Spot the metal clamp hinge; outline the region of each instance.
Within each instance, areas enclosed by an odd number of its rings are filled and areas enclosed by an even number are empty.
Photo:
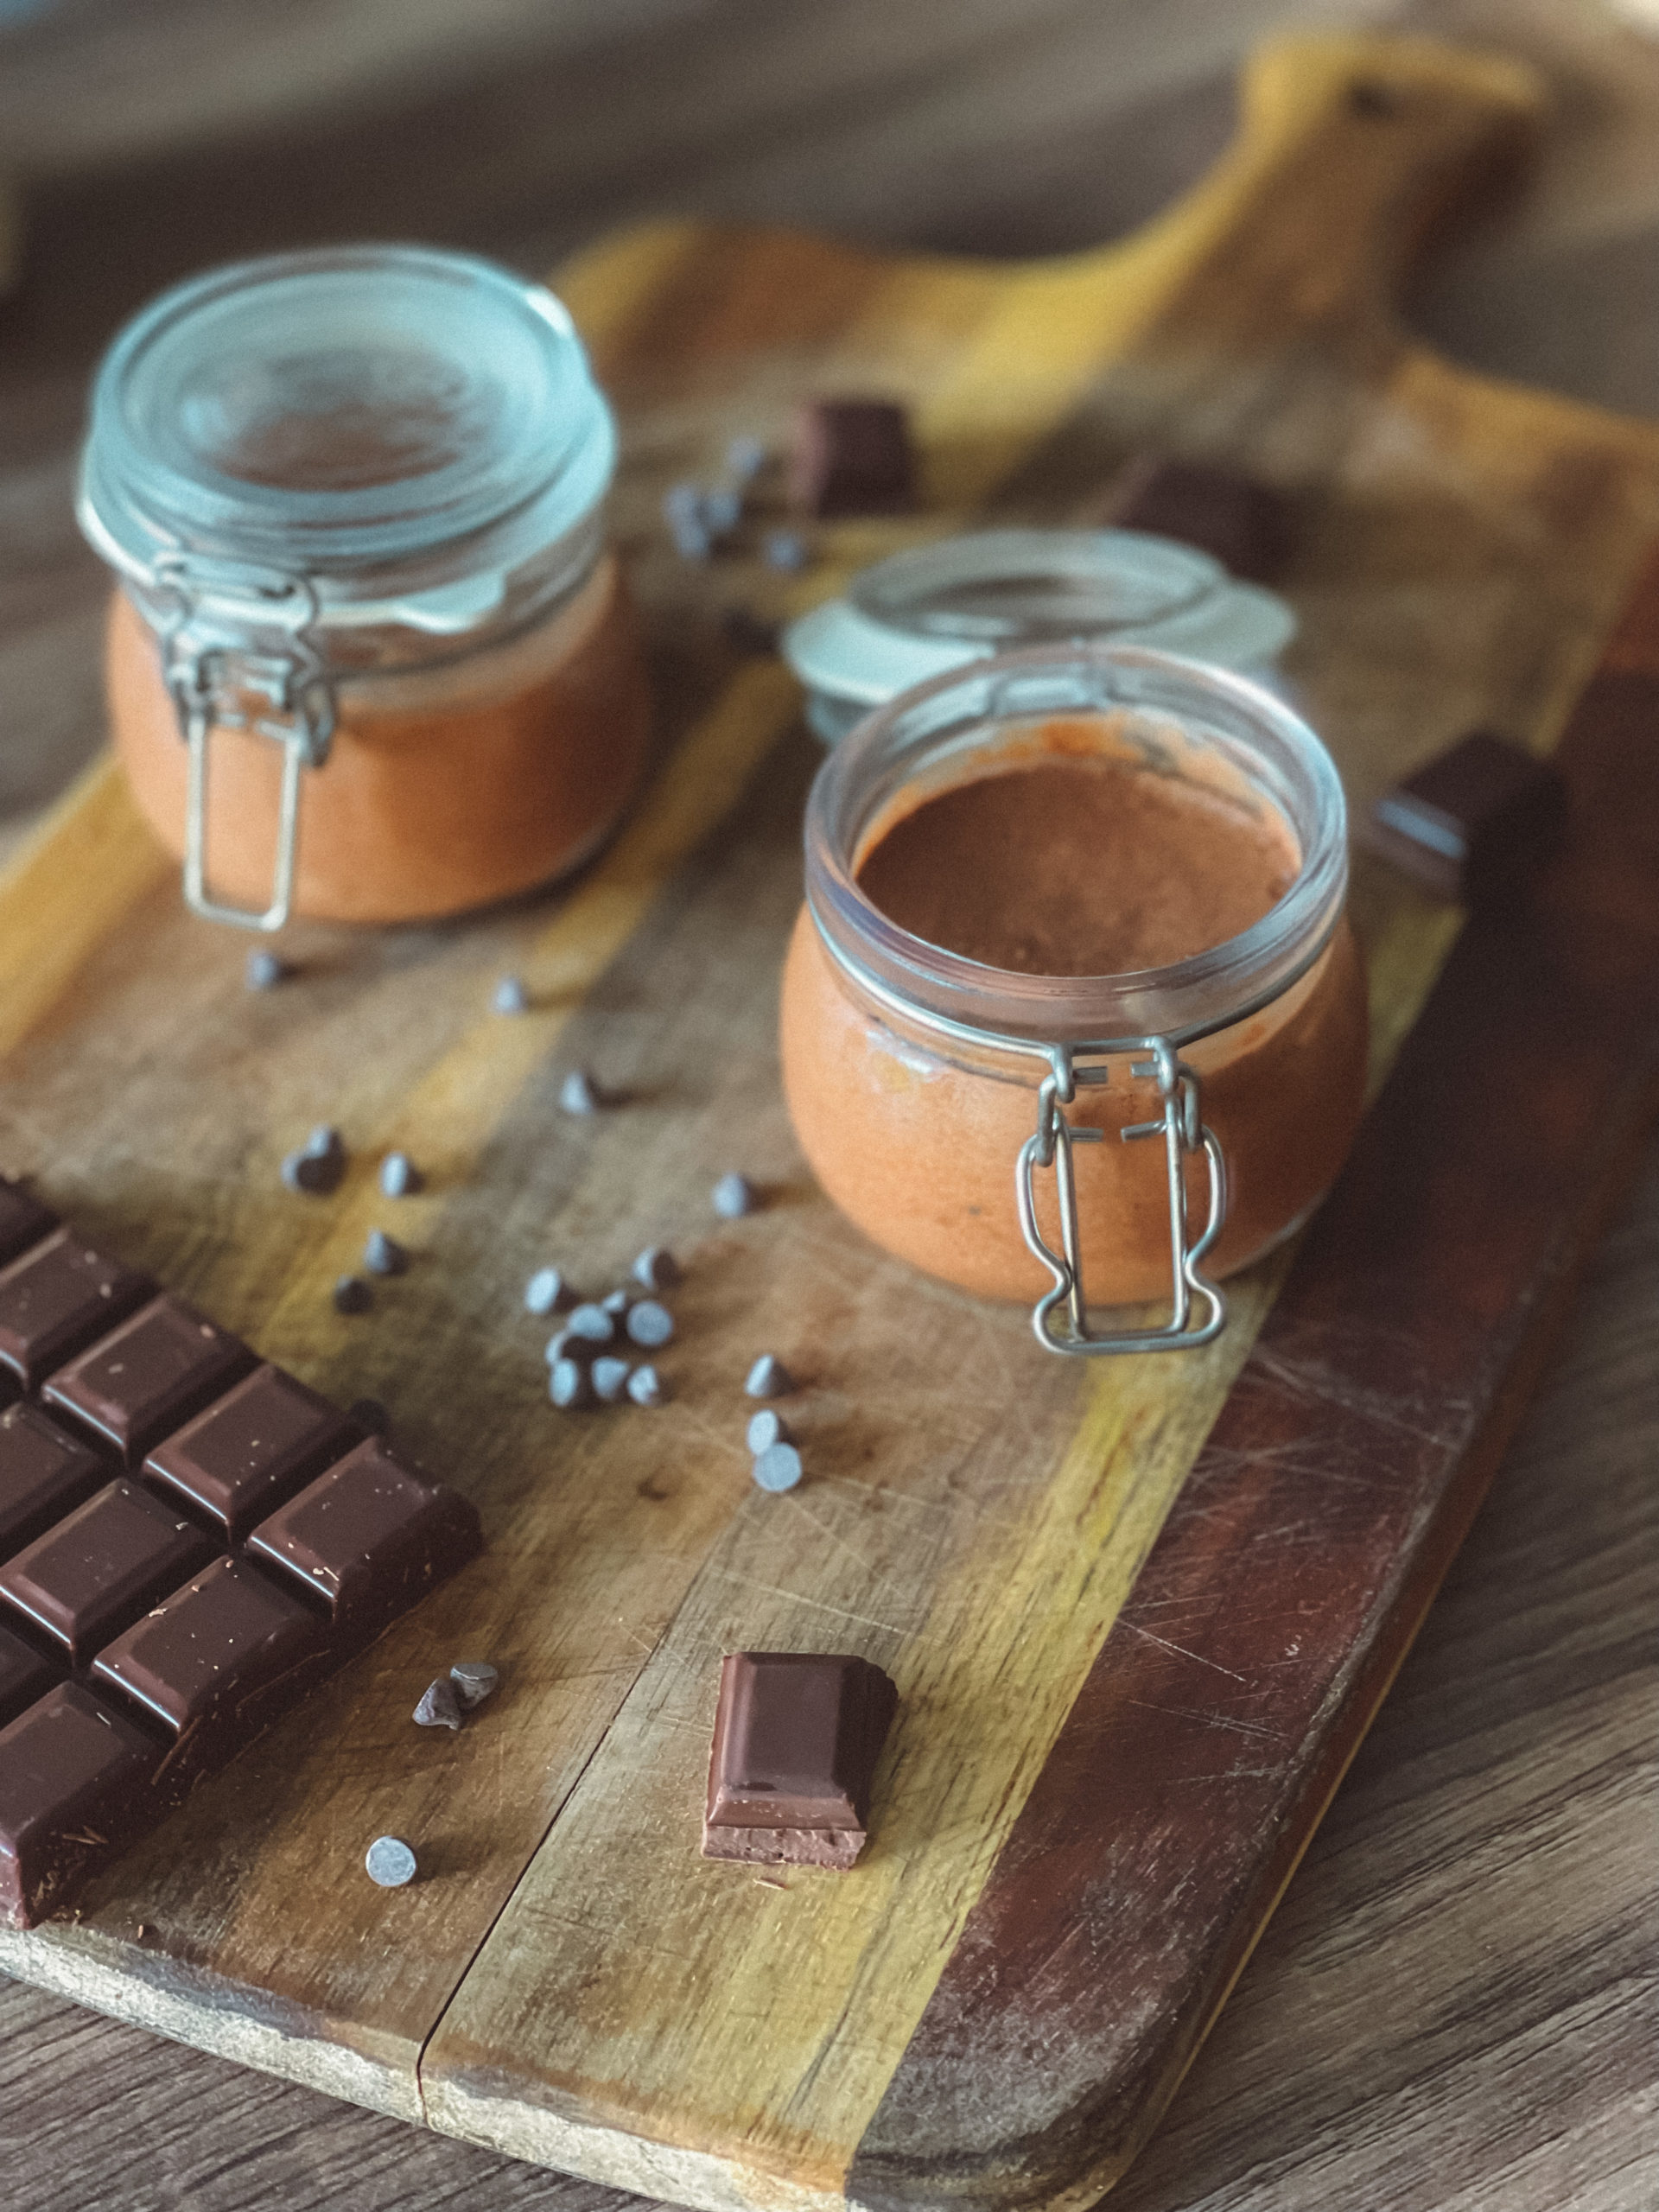
[[[1105,1131],[1071,1124],[1062,1109],[1074,1100],[1077,1088],[1104,1085],[1109,1077],[1105,1065],[1075,1066],[1071,1047],[1054,1046],[1048,1051],[1051,1071],[1039,1088],[1038,1128],[1019,1154],[1015,1186],[1020,1224],[1027,1244],[1054,1277],[1054,1287],[1033,1308],[1033,1326],[1039,1342],[1054,1352],[1094,1356],[1197,1348],[1217,1337],[1227,1318],[1224,1294],[1201,1273],[1199,1263],[1212,1247],[1225,1220],[1227,1197],[1224,1158],[1214,1133],[1202,1122],[1200,1079],[1164,1038],[1150,1037],[1128,1048],[1149,1056],[1130,1063],[1134,1077],[1156,1081],[1163,1110],[1158,1119],[1122,1128],[1124,1141],[1161,1136],[1165,1141],[1172,1261],[1173,1313],[1162,1328],[1091,1332],[1085,1300],[1072,1147],[1104,1141]],[[1209,1201],[1205,1227],[1196,1240],[1188,1240],[1185,1159],[1201,1152],[1207,1167]],[[1035,1178],[1038,1168],[1053,1169],[1063,1249],[1055,1253],[1042,1234],[1036,1217]]]

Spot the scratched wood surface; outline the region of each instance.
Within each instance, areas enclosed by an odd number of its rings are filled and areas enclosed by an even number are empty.
[[[1224,171],[1154,233],[1104,256],[1026,270],[891,262],[798,240],[659,227],[591,257],[565,283],[631,431],[619,522],[652,608],[673,750],[647,805],[613,852],[563,905],[369,943],[308,932],[304,990],[254,1003],[238,991],[240,948],[189,928],[99,779],[0,895],[13,963],[7,1165],[32,1166],[72,1211],[327,1388],[388,1395],[412,1446],[468,1482],[495,1539],[490,1557],[111,1878],[79,1928],[23,1938],[5,1962],[128,2016],[411,2118],[417,2115],[685,2197],[831,2198],[1214,1410],[1271,1285],[1257,1283],[1222,1357],[1090,1388],[1032,1357],[1018,1316],[985,1313],[877,1264],[805,1190],[775,1103],[769,982],[798,887],[793,830],[810,757],[776,670],[733,663],[711,618],[721,598],[779,592],[742,561],[687,579],[652,540],[661,485],[712,460],[730,429],[770,428],[800,389],[876,380],[912,397],[928,449],[931,524],[980,509],[1052,514],[1133,442],[1154,434],[1264,468],[1301,496],[1301,676],[1358,800],[1478,714],[1547,742],[1592,661],[1656,513],[1653,434],[1532,396],[1483,390],[1403,345],[1379,291],[1419,222],[1527,118],[1531,91],[1514,71],[1336,44],[1284,54],[1256,73],[1247,137]],[[702,1714],[683,1666],[728,1633],[822,1635],[826,1605],[842,1638],[892,1662],[942,1737],[902,1738],[890,1764],[892,1826],[861,1888],[818,1891],[793,1918],[672,1847]],[[534,1336],[510,1316],[531,1261],[578,1247],[599,1274],[664,1232],[692,1257],[678,1405],[652,1426],[557,1427],[537,1402]],[[746,1491],[736,1383],[760,1332],[811,1379],[815,1485],[785,1521]],[[338,1323],[322,1294],[373,1218],[372,1153],[397,1141],[434,1166],[432,1193],[406,1212],[423,1263],[369,1327]],[[1370,877],[1359,903],[1374,959],[1381,1063],[1408,1024],[1451,933],[1447,918]],[[663,1916],[606,1878],[640,1824],[677,1914],[730,1929],[741,1989],[769,2006],[767,2047],[652,1933]],[[454,1637],[505,1656],[515,1683],[496,1728],[410,1755],[405,1694]],[[378,1827],[429,1836],[436,1878],[388,1935],[385,1903],[317,1875]],[[365,1154],[341,1204],[298,1217],[273,1174],[291,1131],[331,1113]],[[632,1094],[628,1108],[580,1133],[550,1111],[559,1071],[578,1057]],[[736,1147],[777,1194],[758,1222],[711,1234],[703,1193]],[[43,893],[98,838],[123,861],[44,919]],[[507,1026],[485,1013],[490,979],[511,963],[531,982],[537,1012]],[[559,2075],[557,2127],[490,2076],[509,2045],[524,2082]],[[631,1912],[630,1990],[606,1989],[604,1942]],[[1402,95],[1384,130],[1349,87],[1381,70]],[[894,534],[846,530],[807,589]],[[57,964],[48,992],[28,955],[48,943]]]

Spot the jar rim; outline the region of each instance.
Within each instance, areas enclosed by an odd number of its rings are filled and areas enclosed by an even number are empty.
[[[1159,1035],[1179,1046],[1230,1026],[1287,991],[1318,959],[1343,912],[1348,871],[1345,803],[1337,768],[1313,729],[1284,702],[1244,677],[1147,646],[1076,645],[1028,647],[982,660],[912,688],[864,719],[823,762],[809,794],[804,830],[807,905],[829,952],[855,980],[928,1027],[993,1044],[1064,1045],[1106,1052]],[[1175,963],[1104,976],[1035,976],[990,967],[912,935],[885,915],[860,887],[855,872],[861,838],[899,793],[928,776],[934,790],[957,779],[938,771],[993,749],[999,735],[1017,726],[1092,713],[1125,714],[1153,739],[1159,723],[1217,749],[1286,817],[1300,846],[1300,868],[1284,895],[1249,929]]]

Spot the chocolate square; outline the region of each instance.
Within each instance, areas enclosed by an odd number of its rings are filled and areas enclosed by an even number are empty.
[[[1147,532],[1190,544],[1217,559],[1235,577],[1268,583],[1283,570],[1294,545],[1294,514],[1287,496],[1261,481],[1215,465],[1144,452],[1131,458],[1103,493],[1089,501],[1077,519],[1089,524]]]
[[[61,1680],[61,1673],[24,1641],[4,1626],[0,1626],[0,1727],[6,1725]]]
[[[343,1414],[286,1372],[265,1363],[152,1451],[145,1464],[145,1473],[189,1501],[238,1539],[308,1478],[347,1451],[361,1433]]]
[[[789,488],[792,501],[810,513],[822,517],[893,512],[909,507],[912,500],[914,471],[906,410],[886,399],[817,400],[800,407],[795,419],[789,463]]]
[[[475,1509],[457,1493],[422,1478],[398,1461],[381,1440],[370,1438],[257,1527],[248,1540],[249,1554],[262,1563],[269,1561],[327,1605],[340,1636],[367,1642],[432,1584],[475,1554],[482,1536]]]
[[[0,1918],[16,1926],[29,1925],[73,1890],[86,1869],[100,1863],[155,1818],[149,1778],[161,1753],[136,1726],[106,1708],[77,1683],[66,1683],[50,1690],[0,1732]]]
[[[46,1404],[74,1417],[131,1464],[185,1419],[219,1395],[253,1363],[253,1355],[243,1343],[181,1300],[163,1294],[54,1375],[42,1394]]]
[[[855,1863],[866,1840],[870,1782],[896,1706],[896,1690],[885,1672],[864,1659],[847,1655],[751,1652],[729,1655],[723,1661],[711,1757],[702,1848],[704,1856],[848,1868]]]
[[[0,1561],[7,1558],[84,1500],[109,1478],[110,1467],[87,1443],[65,1431],[34,1405],[15,1404],[0,1414]]]
[[[56,1368],[105,1332],[155,1292],[149,1280],[97,1253],[67,1227],[57,1231],[0,1271],[0,1363],[31,1391]]]
[[[1414,877],[1440,896],[1475,905],[1510,890],[1554,855],[1566,842],[1568,809],[1565,783],[1554,765],[1490,731],[1474,730],[1384,794],[1359,834],[1363,843]]]
[[[0,1263],[7,1262],[41,1240],[58,1225],[58,1217],[18,1184],[0,1176]]]
[[[232,1748],[247,1743],[270,1719],[296,1701],[319,1669],[329,1641],[326,1624],[296,1596],[287,1594],[249,1562],[223,1556],[143,1615],[97,1656],[92,1673],[124,1691],[175,1732],[188,1772],[200,1764],[215,1764]]]
[[[207,1563],[216,1546],[195,1527],[138,1484],[124,1478],[113,1482],[20,1552],[0,1570],[0,1596],[67,1649],[73,1664],[79,1667],[151,1605]]]

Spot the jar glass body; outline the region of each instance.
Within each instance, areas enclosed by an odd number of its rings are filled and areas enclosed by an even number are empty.
[[[186,849],[191,788],[188,708],[201,701],[207,729],[199,819],[210,893],[253,919],[271,884],[289,749],[321,728],[300,780],[293,910],[336,919],[389,920],[455,912],[544,883],[586,858],[619,819],[645,766],[650,707],[635,623],[602,527],[615,432],[565,311],[543,289],[470,257],[394,246],[293,254],[213,273],[156,301],[116,340],[97,380],[79,505],[84,531],[118,575],[108,634],[112,733],[142,810],[175,853]]]
[[[866,722],[821,769],[807,812],[807,895],[786,958],[782,1007],[782,1066],[790,1112],[807,1158],[829,1195],[876,1243],[932,1274],[981,1295],[1033,1300],[1050,1285],[1020,1227],[1015,1166],[1039,1121],[1039,1092],[1057,1047],[1106,1078],[1082,1084],[1065,1110],[1072,1128],[1104,1133],[1072,1153],[1085,1294],[1112,1306],[1166,1297],[1172,1275],[1169,1196],[1162,1145],[1124,1140],[1122,1131],[1156,1121],[1160,1100],[1139,1040],[1166,1038],[1200,1081],[1203,1116],[1225,1160],[1229,1211],[1206,1268],[1221,1276],[1248,1264],[1294,1230],[1331,1184],[1351,1141],[1363,1104],[1368,1025],[1363,969],[1345,917],[1345,820],[1336,773],[1313,734],[1283,704],[1243,681],[1147,649],[1074,647],[1013,653],[911,692]],[[858,866],[886,827],[930,794],[1039,746],[1056,717],[1094,731],[1103,749],[1275,806],[1295,834],[1301,867],[1285,897],[1243,935],[1173,966],[1117,976],[1034,976],[988,969],[910,937],[876,910],[857,886]],[[1208,1200],[1204,1160],[1185,1161],[1189,1229],[1196,1236]],[[1038,1223],[1052,1246],[1060,1240],[1054,1193],[1037,1192]]]

